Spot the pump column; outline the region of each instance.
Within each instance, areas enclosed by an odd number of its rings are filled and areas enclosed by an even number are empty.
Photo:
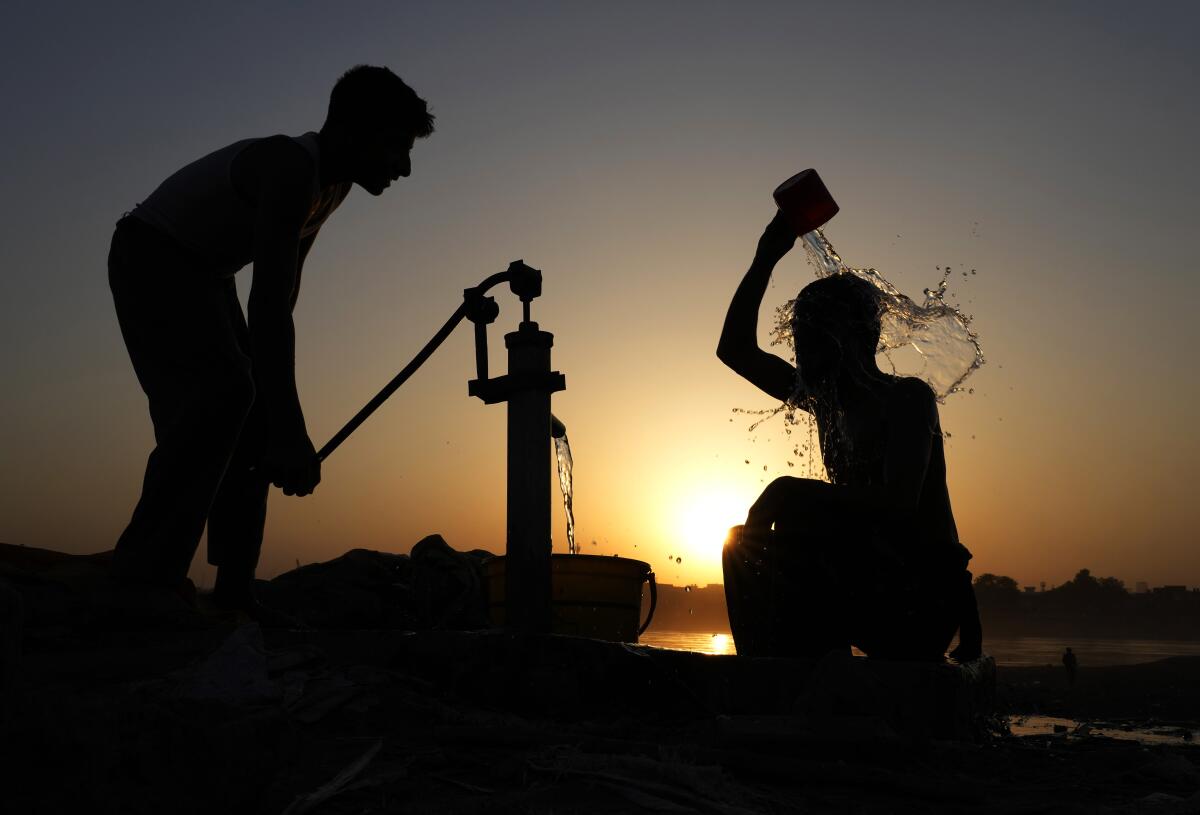
[[[507,439],[507,545],[505,575],[506,619],[508,626],[521,631],[548,633],[551,628],[551,458],[550,454],[551,394],[566,387],[562,375],[551,371],[552,334],[538,329],[538,323],[526,320],[519,324],[518,330],[504,336],[509,353]]]

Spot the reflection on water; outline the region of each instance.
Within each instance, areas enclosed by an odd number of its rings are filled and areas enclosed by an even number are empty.
[[[669,631],[647,631],[638,638],[640,644],[675,650],[683,650],[720,655],[732,655],[736,653],[732,636],[728,632],[708,633],[700,633]]]
[[[1055,740],[1072,741],[1088,738],[1109,738],[1151,745],[1188,743],[1200,735],[1200,731],[1184,726],[1162,726],[1149,722],[1097,721],[1085,722],[1052,716],[1033,715],[1010,717],[1009,722],[1013,736],[1050,738]],[[1130,664],[1157,660],[1171,656],[1200,654],[1200,642],[1176,642],[1168,641],[1079,639],[1069,641],[1082,662],[1085,653],[1090,665]],[[988,642],[987,649],[1001,665],[1026,666],[1057,662],[1063,647],[1063,640],[1048,638],[996,638]],[[639,638],[642,645],[720,655],[735,654],[733,639],[727,632],[703,633],[668,631],[648,631]]]
[[[1092,638],[1012,637],[985,638],[985,651],[995,657],[998,665],[1014,667],[1061,665],[1061,656],[1065,646],[1071,646],[1078,658],[1080,666],[1122,665],[1151,662],[1174,656],[1200,656],[1200,642],[1157,640],[1127,640]],[[686,650],[712,654],[736,654],[733,638],[728,632],[704,633],[650,630],[638,638],[642,644],[677,650]]]
[[[1146,724],[1098,722],[1079,722],[1075,720],[1057,717],[1036,715],[1010,718],[1009,725],[1014,736],[1024,737],[1033,736],[1049,736],[1065,740],[1092,737],[1110,738],[1148,744],[1170,744],[1175,745],[1193,740],[1196,731],[1183,727],[1156,727]]]
[[[987,637],[985,632],[984,650],[995,657],[998,664],[1016,667],[1051,665],[1060,666],[1064,648],[1070,646],[1077,657],[1081,668],[1086,666],[1125,665],[1152,662],[1175,656],[1200,656],[1200,641],[1187,641],[1132,639],[1032,637]]]

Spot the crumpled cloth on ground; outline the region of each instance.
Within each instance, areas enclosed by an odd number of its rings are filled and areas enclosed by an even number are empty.
[[[358,548],[328,562],[306,565],[257,584],[256,593],[262,603],[295,615],[314,628],[359,628],[421,630],[434,628],[468,630],[488,627],[488,620],[482,564],[494,555],[482,550],[461,552],[451,548],[439,534],[421,539],[407,556]]]

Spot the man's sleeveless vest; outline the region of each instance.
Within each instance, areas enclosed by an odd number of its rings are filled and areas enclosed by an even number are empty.
[[[233,162],[242,150],[262,139],[241,140],[215,151],[185,166],[169,177],[147,198],[136,206],[130,214],[169,236],[196,255],[219,277],[229,277],[253,260],[255,208],[238,194],[232,183],[231,170]],[[315,131],[291,139],[306,150],[313,159],[315,168],[310,214],[300,234],[302,238],[314,233],[348,194],[351,183],[338,184],[324,190],[318,188],[320,160],[318,140]]]

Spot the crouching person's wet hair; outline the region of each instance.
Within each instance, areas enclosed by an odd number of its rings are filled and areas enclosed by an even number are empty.
[[[875,354],[879,344],[881,329],[882,302],[876,289],[871,283],[853,274],[841,273],[815,280],[800,291],[795,302],[792,326],[795,336],[801,336],[803,326],[808,325],[833,334],[843,341],[852,340],[857,350]]]

